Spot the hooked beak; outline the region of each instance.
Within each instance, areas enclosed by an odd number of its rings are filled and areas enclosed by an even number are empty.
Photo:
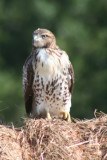
[[[41,37],[38,33],[38,35],[34,35],[33,38],[34,41],[38,41],[42,38]]]
[[[34,40],[35,42],[38,38],[37,34],[36,36],[35,34],[33,38]]]
[[[32,45],[36,47],[40,45],[42,37],[40,36],[42,35],[36,34],[33,35]]]

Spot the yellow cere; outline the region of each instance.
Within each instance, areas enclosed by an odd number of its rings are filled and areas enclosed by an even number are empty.
[[[37,39],[39,37],[36,35],[35,34],[34,39]]]

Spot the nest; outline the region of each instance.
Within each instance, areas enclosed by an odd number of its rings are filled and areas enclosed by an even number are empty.
[[[76,122],[69,123],[65,121],[58,119],[53,119],[52,121],[48,121],[44,119],[25,119],[25,124],[26,125],[21,128],[15,129],[14,126],[11,128],[8,127],[0,124],[0,160],[11,160],[15,159],[20,160],[71,160],[106,160],[107,158],[107,114],[101,113],[99,114],[95,114],[98,116],[93,119],[89,120],[78,120],[74,119],[72,120]]]

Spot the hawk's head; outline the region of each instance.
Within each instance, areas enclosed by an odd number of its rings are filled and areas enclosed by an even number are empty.
[[[52,32],[46,29],[38,29],[34,31],[33,36],[33,46],[37,48],[54,48],[56,45],[56,41],[55,37]]]

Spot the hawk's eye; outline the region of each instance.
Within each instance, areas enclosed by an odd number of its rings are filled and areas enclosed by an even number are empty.
[[[49,36],[45,35],[42,35],[42,38],[44,39]]]

